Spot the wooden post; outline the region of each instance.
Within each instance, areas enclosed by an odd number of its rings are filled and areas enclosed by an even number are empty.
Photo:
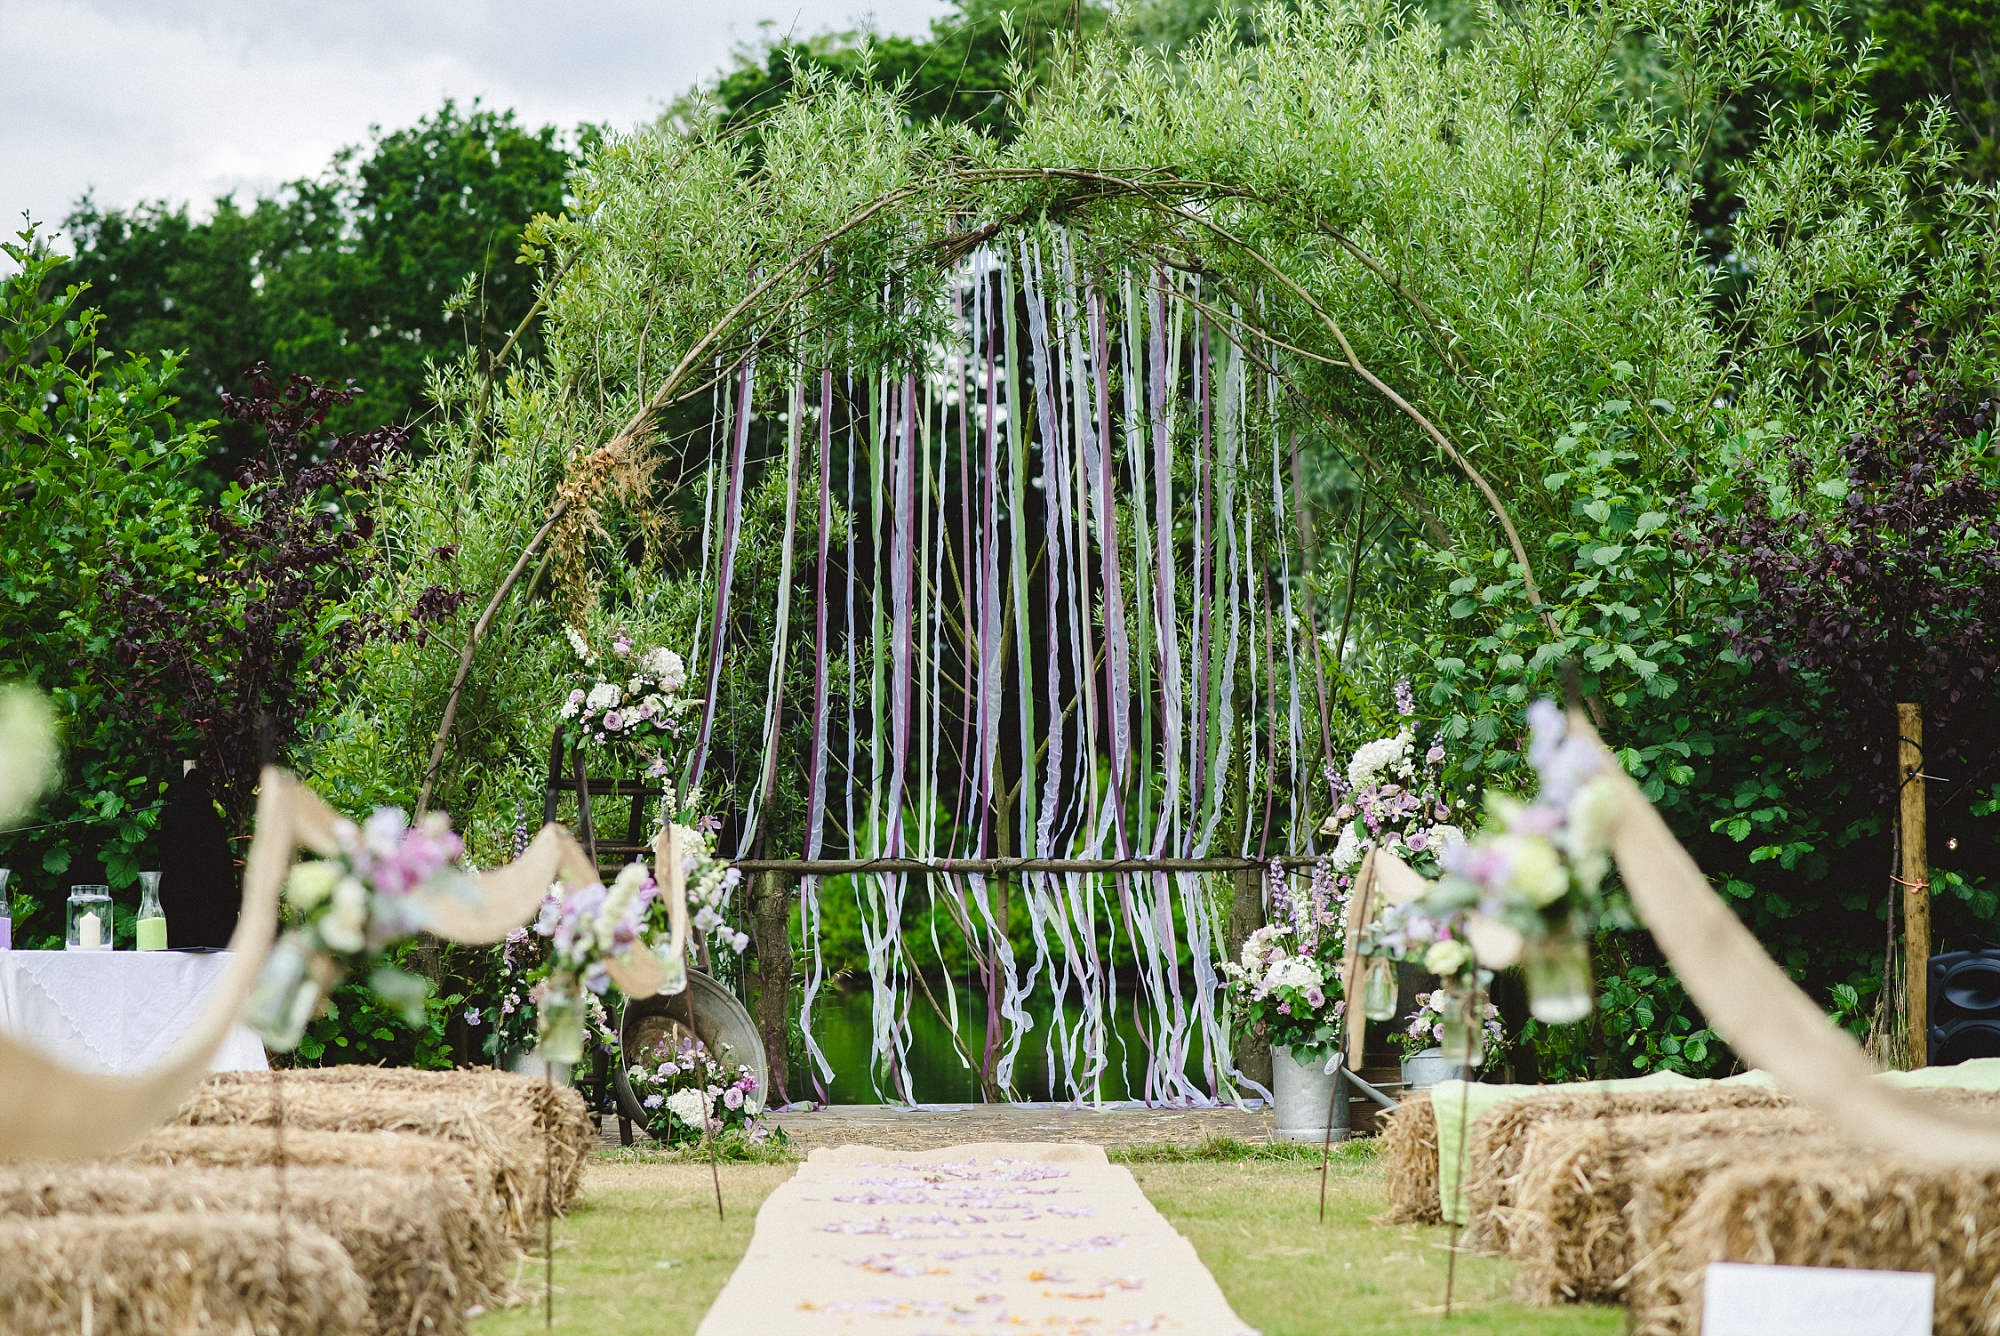
[[[1239,959],[1242,943],[1265,924],[1262,890],[1263,871],[1261,867],[1238,868],[1232,872],[1233,892],[1225,936],[1226,958],[1232,961]],[[1271,1048],[1268,1039],[1245,1032],[1236,1035],[1233,1055],[1238,1069],[1247,1077],[1269,1088],[1273,1080]]]
[[[783,872],[769,871],[752,874],[747,903],[757,954],[757,1022],[769,1065],[769,1088],[759,1094],[768,1107],[780,1107],[789,1102],[786,1075],[789,1047],[789,998],[795,960],[788,936],[791,898],[789,879]]]
[[[1905,1007],[1909,1060],[1912,1068],[1927,1065],[1927,1039],[1928,961],[1931,953],[1930,896],[1927,857],[1927,819],[1923,753],[1923,716],[1919,704],[1905,703],[1897,706],[1899,741],[1901,865],[1905,927]]]

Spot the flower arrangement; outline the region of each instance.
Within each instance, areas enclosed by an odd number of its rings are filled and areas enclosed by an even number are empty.
[[[571,688],[560,710],[567,738],[573,745],[602,747],[621,744],[641,751],[652,750],[653,778],[665,774],[664,749],[679,740],[689,718],[702,701],[683,695],[689,677],[682,656],[664,647],[641,649],[622,631],[613,637],[608,661],[593,650],[581,631],[569,627],[565,632],[577,656],[582,684]]]
[[[1444,1048],[1447,1059],[1456,1057],[1455,1047],[1462,1049],[1463,1045],[1447,1046],[1447,1012],[1451,1001],[1444,989],[1415,994],[1415,1007],[1406,1018],[1406,1029],[1394,1033],[1394,1039],[1406,1058],[1433,1047]],[[1483,1051],[1498,1051],[1506,1042],[1497,1006],[1485,1001],[1482,1005]]]
[[[747,1065],[736,1064],[733,1076],[728,1065],[697,1039],[662,1037],[650,1055],[627,1070],[627,1079],[635,1096],[648,1113],[648,1126],[659,1139],[668,1143],[700,1138],[710,1127],[716,1132],[750,1130],[762,1108],[755,1075]]]
[[[482,1050],[497,1062],[508,1052],[523,1052],[535,1046],[538,1033],[538,1009],[535,999],[540,984],[550,972],[552,949],[548,941],[526,926],[511,930],[494,951],[492,965],[480,991],[492,1000],[466,1010],[464,1018],[469,1026],[487,1029]],[[586,991],[583,999],[587,1040],[595,1049],[615,1055],[620,1045],[608,1011],[598,995]]]
[[[1328,1053],[1338,1042],[1344,1006],[1337,968],[1344,948],[1346,895],[1325,858],[1314,865],[1307,896],[1296,899],[1290,892],[1290,879],[1280,865],[1271,868],[1273,923],[1252,933],[1243,944],[1238,961],[1224,964],[1234,1012],[1256,1033],[1301,1055]]]
[[[550,951],[546,974],[529,992],[536,1009],[538,1051],[546,1061],[572,1063],[581,1059],[588,1019],[585,993],[600,996],[610,987],[609,962],[642,947],[648,907],[656,899],[657,887],[643,862],[627,864],[608,888],[598,881],[561,896],[552,888],[534,925],[534,932],[549,941]]]
[[[433,813],[412,828],[400,809],[381,808],[361,826],[342,819],[332,827],[337,852],[332,857],[296,864],[282,892],[289,927],[273,951],[246,1008],[245,1019],[275,1051],[291,1051],[324,998],[345,976],[367,967],[389,946],[416,933],[427,920],[415,894],[438,881],[462,877],[463,844],[443,813]],[[423,1024],[429,983],[384,962],[371,971],[368,983],[412,1028]]]
[[[1487,970],[1525,964],[1532,1013],[1547,1024],[1569,1023],[1588,1015],[1593,1002],[1588,975],[1588,944],[1598,928],[1626,923],[1627,916],[1603,896],[1603,881],[1611,866],[1609,843],[1618,796],[1604,771],[1604,751],[1569,730],[1567,716],[1549,700],[1539,700],[1529,707],[1529,760],[1539,779],[1539,792],[1531,803],[1495,792],[1487,799],[1492,825],[1468,843],[1447,850],[1440,859],[1444,874],[1424,903],[1434,911],[1463,917],[1470,958]]]
[[[1466,805],[1463,799],[1451,800],[1443,787],[1442,775],[1446,752],[1440,736],[1417,758],[1414,729],[1406,724],[1393,735],[1365,743],[1354,752],[1343,774],[1329,766],[1328,779],[1335,808],[1319,833],[1339,836],[1331,858],[1336,871],[1351,875],[1371,847],[1389,848],[1420,871],[1434,866],[1439,852],[1449,844],[1463,841],[1463,833],[1451,818]],[[1415,711],[1408,681],[1397,682],[1397,709],[1404,716]]]

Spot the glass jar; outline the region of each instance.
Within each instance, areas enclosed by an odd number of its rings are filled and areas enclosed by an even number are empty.
[[[158,891],[162,873],[158,871],[141,871],[139,875],[142,890],[141,901],[135,926],[135,944],[138,951],[156,951],[166,949],[168,943],[166,921],[159,902]]]
[[[1463,1063],[1469,1067],[1479,1067],[1483,1062],[1483,1025],[1473,1016],[1474,1000],[1472,993],[1459,989],[1452,989],[1444,992],[1438,1004],[1441,1027],[1440,1044],[1442,1056],[1447,1062]]]
[[[1531,1016],[1545,1024],[1571,1024],[1590,1016],[1594,1003],[1588,943],[1577,937],[1565,935],[1531,939],[1525,946],[1522,959]]]
[[[298,935],[287,935],[274,946],[245,1005],[242,1021],[261,1036],[266,1048],[274,1052],[290,1052],[296,1048],[330,984],[331,963],[316,968],[315,954]]]
[[[80,885],[71,887],[68,901],[65,946],[67,950],[111,950],[113,945],[113,924],[112,903],[108,885]]]
[[[1369,1021],[1386,1021],[1396,1018],[1398,999],[1398,980],[1395,962],[1386,957],[1372,957],[1368,959],[1362,994],[1362,1014]]]
[[[575,1064],[582,1059],[586,1022],[586,1008],[574,976],[565,972],[550,974],[537,1001],[537,1058],[548,1064]]]

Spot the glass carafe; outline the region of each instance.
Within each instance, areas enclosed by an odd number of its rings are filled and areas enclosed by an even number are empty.
[[[142,890],[141,901],[135,926],[136,949],[140,951],[152,951],[165,950],[168,944],[167,924],[159,902],[158,889],[162,874],[158,871],[143,871],[139,873]]]
[[[8,886],[11,876],[11,869],[0,866],[0,950],[11,949],[11,901],[8,892]]]

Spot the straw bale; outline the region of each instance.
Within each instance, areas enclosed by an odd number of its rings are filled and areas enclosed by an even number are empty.
[[[369,1328],[369,1291],[340,1243],[317,1227],[262,1214],[223,1212],[162,1212],[120,1216],[76,1216],[0,1221],[0,1330],[15,1336],[69,1336],[88,1331],[100,1336],[341,1336]]]
[[[1720,1110],[1791,1107],[1793,1100],[1781,1092],[1762,1086],[1709,1084],[1694,1087],[1608,1090],[1587,1085],[1551,1087],[1508,1100],[1474,1119],[1466,1137],[1464,1190],[1468,1219],[1463,1246],[1482,1251],[1504,1252],[1508,1243],[1503,1209],[1511,1206],[1530,1127],[1562,1121],[1622,1118],[1646,1114],[1689,1114]]]
[[[511,1218],[495,1187],[496,1171],[490,1158],[468,1147],[439,1139],[388,1132],[325,1132],[286,1127],[282,1140],[283,1161],[289,1166],[325,1166],[405,1172],[464,1188],[465,1211],[480,1218],[469,1227],[480,1240],[491,1238],[500,1253],[502,1270],[510,1268],[519,1254]],[[160,1127],[109,1161],[129,1165],[156,1165],[188,1168],[269,1166],[279,1161],[279,1141],[270,1128],[250,1126]]]
[[[509,1241],[494,1233],[491,1218],[475,1208],[467,1187],[452,1177],[434,1178],[402,1171],[332,1167],[286,1168],[282,1183],[276,1168],[189,1168],[98,1164],[0,1166],[0,1216],[27,1218],[63,1215],[128,1215],[160,1211],[281,1214],[319,1227],[340,1242],[371,1291],[371,1304],[380,1332],[454,1334],[463,1331],[463,1311],[469,1304],[500,1304],[509,1293],[507,1267],[516,1254]]]
[[[1670,1233],[1658,1256],[1648,1263],[1653,1279],[1643,1292],[1633,1286],[1632,1330],[1645,1336],[1680,1336],[1698,1329],[1705,1267],[1715,1261],[1928,1272],[1936,1278],[1934,1330],[1942,1336],[1990,1336],[2000,1329],[2000,1170],[1948,1168],[1861,1151],[1829,1149],[1785,1156],[1774,1162],[1736,1163],[1711,1173]]]
[[[485,1067],[438,1070],[348,1064],[325,1067],[287,1069],[283,1079],[287,1082],[305,1082],[388,1090],[414,1090],[431,1093],[469,1090],[526,1105],[542,1130],[553,1129],[559,1143],[569,1141],[586,1155],[598,1145],[598,1133],[582,1093],[572,1088],[543,1079]],[[267,1074],[250,1072],[213,1073],[207,1081],[216,1085],[267,1083]]]
[[[1538,1123],[1527,1128],[1512,1204],[1495,1208],[1518,1266],[1513,1294],[1518,1302],[1538,1306],[1581,1301],[1617,1301],[1632,1258],[1625,1208],[1633,1195],[1634,1163],[1671,1147],[1726,1141],[1739,1154],[1761,1154],[1770,1142],[1813,1137],[1826,1131],[1818,1116],[1799,1108],[1749,1108]]]
[[[477,1071],[459,1074],[466,1079],[432,1089],[377,1085],[362,1081],[283,1080],[281,1094],[271,1079],[206,1080],[182,1106],[175,1121],[184,1125],[275,1125],[281,1100],[286,1127],[333,1131],[387,1131],[432,1137],[465,1145],[483,1154],[494,1167],[494,1185],[517,1234],[526,1237],[538,1227],[545,1205],[545,1165],[554,1171],[547,1198],[561,1214],[580,1195],[584,1162],[595,1141],[575,1092],[575,1120],[559,1116],[553,1137],[547,1132],[540,1103],[525,1097],[520,1078]]]
[[[1395,1110],[1382,1121],[1381,1149],[1387,1182],[1388,1208],[1381,1218],[1383,1223],[1441,1224],[1438,1127],[1429,1089],[1406,1092]]]

